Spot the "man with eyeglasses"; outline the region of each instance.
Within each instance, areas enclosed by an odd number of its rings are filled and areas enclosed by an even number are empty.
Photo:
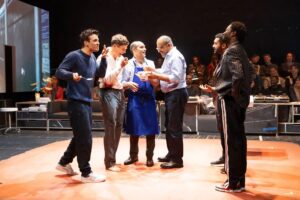
[[[186,87],[186,71],[187,65],[184,56],[173,45],[172,39],[168,36],[164,35],[157,38],[157,49],[160,54],[165,58],[163,63],[161,69],[155,70],[152,68],[145,67],[145,70],[148,70],[148,79],[156,79],[160,80],[160,86],[163,93],[165,93],[165,109],[166,107],[165,115],[166,139],[168,151],[167,155],[164,157],[159,157],[158,160],[160,162],[165,162],[160,165],[163,169],[179,168],[183,168],[183,139],[182,130],[184,109],[188,99],[188,95]]]

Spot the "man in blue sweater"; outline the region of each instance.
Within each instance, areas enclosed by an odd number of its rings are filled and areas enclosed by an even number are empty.
[[[64,59],[57,70],[55,76],[68,82],[66,95],[68,100],[68,112],[73,132],[73,136],[67,149],[64,153],[59,162],[56,169],[70,175],[76,175],[70,164],[73,160],[75,156],[77,156],[77,160],[81,174],[81,180],[83,183],[96,182],[101,182],[105,181],[105,175],[97,175],[93,174],[89,163],[91,154],[92,144],[92,134],[91,130],[92,118],[91,102],[92,100],[91,95],[95,76],[96,77],[104,77],[106,72],[106,58],[102,56],[102,59],[99,66],[93,53],[99,51],[99,44],[98,31],[93,29],[88,29],[81,32],[80,37],[82,48],[71,52],[64,58]],[[102,54],[106,55],[106,50],[104,47]]]

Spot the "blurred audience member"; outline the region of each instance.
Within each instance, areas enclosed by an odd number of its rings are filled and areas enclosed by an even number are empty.
[[[293,53],[292,52],[288,52],[286,55],[285,62],[281,64],[281,66],[279,70],[281,76],[284,77],[288,76],[289,75],[291,71],[291,67],[296,64],[298,64],[295,61],[295,57]]]
[[[188,74],[186,77],[187,89],[189,96],[199,96],[201,95],[201,91],[199,87],[196,85],[191,83],[193,82],[192,78],[193,79],[192,75]]]
[[[295,82],[295,84],[290,86],[289,91],[290,100],[293,101],[300,101],[300,76],[298,76]]]
[[[258,75],[258,67],[256,66],[254,66],[255,71],[256,69],[255,77],[251,84],[251,94],[255,94],[253,95],[260,93],[260,90],[261,92],[263,86],[263,82],[261,76]]]
[[[287,88],[288,88],[293,85],[295,84],[296,80],[300,74],[299,72],[299,68],[295,63],[293,66],[292,64],[290,71],[290,75],[286,77],[286,84]]]
[[[270,79],[271,86],[270,87],[270,91],[272,95],[285,95],[283,94],[287,95],[287,91],[285,87],[284,87],[280,84],[279,77],[277,76],[271,76]]]
[[[269,76],[270,75],[269,72],[271,66],[276,66],[277,71],[278,70],[278,66],[276,64],[272,63],[272,59],[270,54],[264,54],[263,57],[263,66],[262,66],[265,76]]]
[[[271,77],[275,76],[278,77],[278,84],[279,84],[283,87],[285,87],[285,79],[279,76],[278,70],[276,65],[271,65],[269,68],[269,76]]]
[[[188,74],[191,74],[193,77],[193,83],[198,85],[206,83],[206,70],[205,66],[201,64],[200,59],[198,56],[193,56],[192,59],[192,65],[191,63],[188,67]]]
[[[63,100],[64,98],[64,88],[60,86],[59,87],[59,82],[57,78],[54,76],[52,76],[52,77],[48,79],[48,82],[46,86],[42,88],[42,90],[45,94],[44,96],[48,97],[52,100],[50,101],[59,100]]]
[[[210,85],[214,85],[214,83],[213,74],[219,61],[219,59],[217,55],[215,54],[213,54],[211,58],[211,60],[208,66],[207,67],[207,74],[206,72],[207,80],[207,84]]]
[[[261,88],[260,94],[264,95],[268,96],[266,95],[271,95],[270,89],[269,89],[271,84],[270,83],[270,79],[268,78],[264,78],[263,81],[262,90]]]
[[[256,73],[257,75],[262,77],[265,76],[266,72],[265,71],[264,66],[263,66],[259,64],[260,56],[257,54],[253,54],[250,58],[250,60],[254,67],[257,68],[256,71]]]
[[[161,68],[162,65],[164,61],[164,59],[160,57],[155,61],[155,64],[156,68]]]

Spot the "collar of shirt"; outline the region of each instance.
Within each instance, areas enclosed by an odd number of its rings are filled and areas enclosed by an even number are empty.
[[[135,67],[144,68],[142,67],[147,65],[147,59],[145,58],[143,63],[142,64],[141,66],[137,61],[136,58],[133,57],[132,60]]]
[[[172,55],[177,49],[174,45],[171,50],[166,54],[166,58],[168,55],[168,57]]]
[[[110,52],[107,54],[107,60],[111,62],[113,62],[117,64],[121,62],[123,58],[123,57],[121,54],[119,57],[115,58],[113,56]]]

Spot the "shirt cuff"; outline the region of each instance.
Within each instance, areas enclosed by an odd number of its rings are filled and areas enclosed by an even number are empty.
[[[179,83],[179,80],[173,75],[168,75],[168,77],[171,83]]]

